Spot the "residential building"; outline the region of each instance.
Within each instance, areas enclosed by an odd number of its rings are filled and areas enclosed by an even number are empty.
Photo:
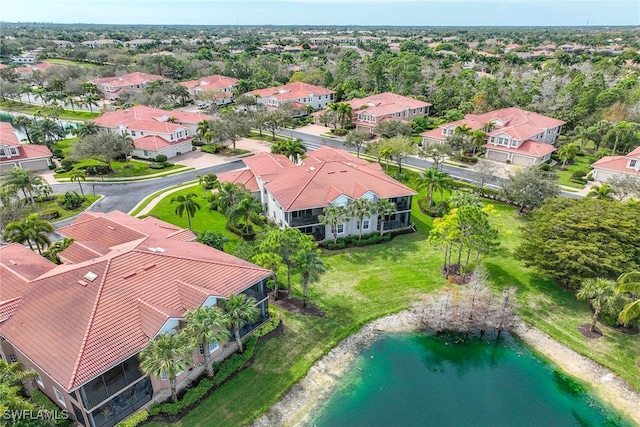
[[[554,144],[558,137],[565,122],[549,117],[517,108],[511,107],[482,114],[468,114],[464,119],[440,125],[438,128],[421,133],[423,144],[434,143],[446,143],[447,138],[454,134],[456,128],[465,126],[471,130],[482,130],[487,132],[486,159],[526,166],[538,164],[547,161],[555,150]]]
[[[228,77],[220,75],[211,75],[213,76],[204,77],[197,80],[183,82],[179,83],[187,89],[191,97],[195,99],[205,92],[210,93],[217,104],[226,104],[233,101],[233,93],[238,81],[238,79]]]
[[[282,227],[291,227],[314,236],[317,241],[334,237],[331,227],[320,224],[319,217],[327,206],[346,207],[355,200],[363,198],[373,202],[379,199],[388,199],[396,205],[397,211],[388,217],[384,224],[385,231],[409,227],[410,221],[411,201],[416,192],[385,174],[379,164],[361,159],[344,150],[324,146],[312,152],[299,164],[295,164],[281,154],[262,153],[242,159],[248,169],[218,174],[219,181],[241,183],[263,204],[267,216]],[[379,215],[373,214],[364,219],[361,225],[358,218],[350,218],[338,226],[337,233],[339,237],[359,234],[361,226],[363,234],[379,231],[381,223]]]
[[[10,60],[14,63],[21,64],[32,64],[38,61],[37,55],[32,52],[27,52],[19,55],[14,55],[10,56]]]
[[[399,120],[407,122],[412,120],[417,117],[423,117],[428,116],[429,108],[432,104],[427,102],[420,101],[413,98],[395,94],[390,92],[383,93],[363,98],[356,98],[345,102],[351,105],[353,112],[353,121],[358,131],[372,133],[376,125],[386,120]],[[318,115],[315,120],[318,121]]]
[[[242,337],[268,319],[266,281],[271,272],[225,253],[193,241],[194,233],[150,217],[141,220],[116,211],[108,214],[84,213],[71,224],[58,230],[64,236],[74,238],[74,243],[60,254],[63,265],[56,265],[17,243],[0,248],[0,357],[9,362],[21,362],[24,368],[37,372],[36,386],[84,427],[112,427],[151,400],[155,393],[171,388],[167,377],[150,378],[141,372],[139,354],[159,334],[172,334],[184,326],[184,314],[186,310],[217,305],[218,301],[236,294],[244,294],[256,298],[260,313],[259,320],[241,331]],[[209,351],[216,362],[236,346],[234,342],[224,343],[211,342],[208,348],[197,348],[192,355],[193,365],[177,376],[181,386],[203,372],[203,351]]]
[[[141,46],[146,45],[154,44],[158,42],[157,41],[152,39],[136,39],[128,41],[127,41],[123,43],[124,46],[132,49],[136,49]]]
[[[158,75],[148,74],[140,72],[136,72],[115,77],[108,77],[95,79],[91,81],[93,83],[100,89],[105,99],[113,100],[117,99],[124,90],[136,92],[142,91],[149,83],[157,81],[165,80],[163,76]]]
[[[192,151],[192,143],[193,137],[196,133],[197,124],[202,121],[211,119],[211,116],[197,113],[188,113],[177,110],[170,111],[144,106],[137,106],[127,109],[104,113],[92,121],[98,126],[110,131],[129,135],[133,140],[135,149],[133,155],[144,158],[154,158],[159,154],[163,154],[170,158],[180,154]]]
[[[121,41],[112,39],[101,39],[97,40],[80,42],[82,46],[92,49],[96,49],[112,47],[122,43]]]
[[[27,144],[21,144],[16,134],[16,131],[11,124],[4,122],[0,122],[0,174],[11,170],[15,167],[34,171],[47,170],[52,163],[51,160],[52,154],[48,147],[43,145]]]
[[[257,103],[273,108],[277,108],[288,103],[293,103],[303,107],[307,105],[319,110],[324,109],[327,105],[335,100],[335,91],[321,87],[300,82],[295,82],[280,86],[256,90],[248,93],[257,97]]]
[[[596,181],[607,182],[614,176],[628,175],[638,177],[640,180],[640,147],[638,147],[624,156],[605,156],[592,164],[593,171],[592,176]]]
[[[74,47],[74,43],[69,41],[63,40],[51,40],[51,42],[56,44],[57,47],[64,48],[69,48]]]
[[[43,72],[53,67],[65,67],[64,65],[58,64],[54,64],[46,62],[41,63],[29,66],[21,67],[14,68],[14,72],[19,75],[21,79],[27,79],[31,77],[34,71]]]

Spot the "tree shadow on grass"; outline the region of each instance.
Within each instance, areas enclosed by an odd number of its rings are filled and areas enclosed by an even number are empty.
[[[424,239],[424,236],[414,233],[413,234],[397,236],[390,242],[359,248],[351,248],[341,251],[344,260],[352,264],[365,265],[369,263],[377,263],[386,261],[397,262],[406,259],[407,255],[416,251],[420,250],[418,241]]]
[[[500,288],[513,286],[521,290],[525,289],[526,285],[520,278],[518,278],[509,272],[503,269],[502,266],[492,263],[485,263],[485,267],[490,276],[491,282],[496,286]]]

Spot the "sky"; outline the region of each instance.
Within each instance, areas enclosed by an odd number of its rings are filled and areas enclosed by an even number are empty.
[[[359,25],[420,26],[511,26],[640,25],[640,0],[280,0],[0,0],[0,20],[6,22],[32,22],[120,24],[267,25]]]

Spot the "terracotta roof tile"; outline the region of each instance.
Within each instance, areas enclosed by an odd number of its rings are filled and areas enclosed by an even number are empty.
[[[212,76],[205,77],[195,80],[183,82],[179,84],[189,89],[193,89],[198,88],[203,91],[212,90],[221,90],[229,87],[234,86],[238,83],[238,79],[233,78],[220,75],[210,75]]]
[[[252,191],[258,191],[259,187],[255,177],[251,170],[247,169],[243,169],[241,170],[231,171],[218,174],[217,176],[219,181],[224,182],[229,182],[243,185],[247,190]]]
[[[524,155],[536,157],[542,157],[555,151],[557,149],[552,145],[536,141],[526,140],[520,146],[516,148],[503,146],[492,144],[485,144],[484,147],[487,148],[500,151],[511,152]]]
[[[20,296],[12,299],[4,301],[0,301],[0,322],[1,322],[9,318],[16,310],[18,306],[21,299]]]
[[[319,86],[298,82],[294,82],[281,86],[255,90],[249,93],[256,96],[264,98],[274,97],[281,101],[288,101],[308,97],[313,94],[315,96],[332,94],[336,93],[335,91]]]
[[[163,76],[143,73],[141,72],[135,72],[129,74],[113,77],[98,78],[90,81],[96,85],[107,86],[114,88],[122,88],[130,86],[140,85],[156,81],[165,80]]]
[[[355,98],[347,102],[352,108],[354,112],[354,116],[361,111],[365,111],[371,115],[376,117],[389,115],[405,111],[405,109],[415,109],[428,107],[432,105],[431,103],[420,101],[416,99],[389,92],[382,93],[363,98]],[[361,108],[365,106],[367,108]]]

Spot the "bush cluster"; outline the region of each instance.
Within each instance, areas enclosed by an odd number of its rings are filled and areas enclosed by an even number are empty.
[[[247,340],[244,353],[237,353],[220,363],[214,363],[214,368],[215,376],[212,378],[204,378],[195,386],[189,389],[179,401],[174,403],[153,404],[149,410],[149,415],[177,415],[190,409],[204,399],[212,390],[221,385],[229,379],[242,368],[254,355],[257,342],[257,338],[254,335]],[[133,424],[126,427],[132,427],[137,424]]]
[[[60,217],[61,216],[60,211],[54,208],[48,208],[39,212],[38,215],[39,219],[48,221],[56,219]]]
[[[43,393],[39,390],[33,390],[30,395],[30,400],[36,405],[40,408],[48,412],[59,412],[60,408],[51,401],[48,396]],[[52,417],[51,424],[46,424],[58,427],[66,426],[70,424],[70,420],[60,419],[55,418],[57,417]]]
[[[219,152],[220,150],[220,146],[213,144],[214,145],[208,144],[210,145],[204,145],[201,147],[201,151],[207,153],[211,154],[215,154]]]
[[[147,166],[152,169],[162,169],[173,166],[175,164],[168,162],[163,162],[161,163],[155,162],[147,164],[149,165]]]
[[[251,224],[248,225],[248,230],[245,225],[235,224],[229,221],[226,226],[227,230],[241,237],[245,240],[255,240],[256,232]]]
[[[66,210],[73,210],[79,208],[82,204],[84,200],[78,193],[74,192],[67,192],[59,199],[58,204]]]
[[[146,420],[149,416],[149,412],[146,410],[142,410],[136,413],[135,413],[128,418],[117,424],[116,427],[134,427]]]
[[[269,320],[264,324],[258,328],[254,330],[253,335],[254,337],[259,338],[263,336],[276,329],[280,323],[281,319],[279,313],[274,310],[269,306]]]
[[[320,247],[331,250],[343,249],[347,247],[354,247],[366,246],[388,241],[391,241],[391,233],[387,233],[381,236],[377,233],[370,233],[372,234],[363,235],[359,241],[358,236],[350,236],[338,238],[335,244],[332,240],[326,240],[319,243]]]

